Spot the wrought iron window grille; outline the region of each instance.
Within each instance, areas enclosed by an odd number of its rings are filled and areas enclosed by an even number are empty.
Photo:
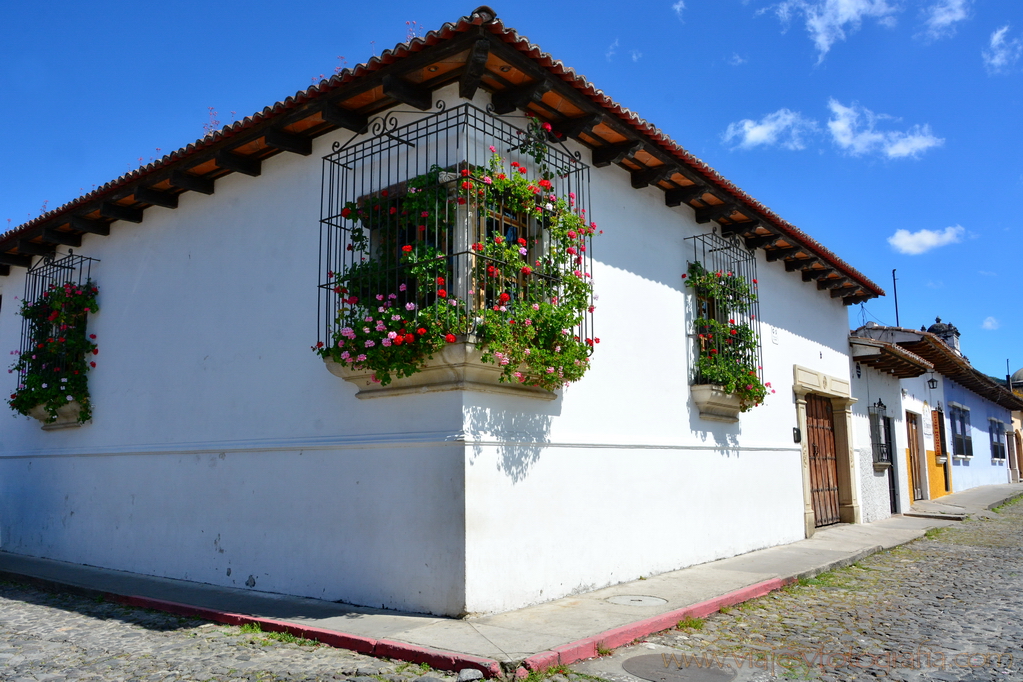
[[[589,167],[567,150],[530,138],[527,131],[470,104],[449,108],[438,101],[438,111],[401,126],[393,112],[370,122],[366,132],[336,145],[322,161],[319,278],[319,342],[330,344],[344,313],[376,296],[386,296],[391,305],[424,307],[438,302],[437,281],[452,301],[447,327],[460,326],[467,340],[474,340],[482,308],[496,305],[501,294],[510,294],[509,309],[526,298],[529,287],[541,280],[560,296],[562,283],[557,271],[544,263],[550,244],[546,236],[547,219],[542,208],[549,194],[562,198],[572,197],[576,210],[586,215],[589,207]],[[533,178],[541,167],[548,170],[550,187],[536,197],[540,210],[526,214],[512,209],[499,199],[489,205],[463,189],[464,182],[485,183],[492,155],[501,155],[504,173],[516,172],[510,163],[529,168]],[[473,247],[498,235],[510,241],[525,239],[529,265],[536,265],[529,277],[487,281],[488,266],[497,264]],[[583,338],[593,337],[592,312],[587,312],[574,333]],[[592,272],[592,248],[578,256],[579,271]],[[417,255],[413,264],[402,258],[403,248]],[[340,272],[345,285],[337,283]]]
[[[879,465],[890,465],[892,461],[892,421],[887,415],[887,409],[880,399],[876,403],[868,406],[873,462]]]
[[[731,273],[748,284],[748,293],[740,292],[737,301],[718,301],[711,297],[697,293],[691,300],[692,307],[688,312],[688,318],[692,321],[689,334],[690,344],[689,354],[692,384],[710,383],[700,373],[697,360],[702,351],[730,352],[729,339],[718,336],[708,339],[699,327],[698,320],[710,320],[736,327],[744,327],[751,330],[756,341],[754,348],[744,352],[740,362],[748,367],[755,368],[759,379],[763,381],[762,342],[758,299],[753,293],[757,277],[755,252],[746,248],[744,243],[737,237],[723,237],[715,232],[685,238],[689,266],[697,262],[707,272]]]
[[[62,286],[67,283],[81,287],[91,280],[92,265],[100,260],[76,254],[69,248],[68,255],[61,258],[46,256],[27,271],[23,301],[34,305],[51,286]],[[24,354],[32,352],[32,323],[23,317],[22,326],[20,352]],[[61,370],[66,369],[66,359],[57,361]],[[20,374],[20,379],[24,379],[28,370],[26,367]],[[60,336],[58,332],[53,336]]]

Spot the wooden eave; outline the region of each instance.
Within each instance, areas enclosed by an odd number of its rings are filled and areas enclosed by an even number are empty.
[[[911,378],[919,376],[934,369],[934,365],[930,362],[911,352],[894,344],[861,337],[850,337],[850,345],[854,361],[892,375],[898,378]]]
[[[10,266],[26,267],[31,258],[17,249],[20,241],[51,243],[43,236],[58,234],[72,241],[87,233],[103,234],[114,221],[140,222],[153,206],[173,211],[182,193],[214,194],[217,180],[233,172],[259,176],[261,162],[280,153],[310,154],[312,139],[342,127],[360,133],[373,116],[396,105],[425,111],[430,109],[432,91],[458,82],[460,95],[471,97],[479,87],[489,92],[496,106],[522,109],[552,124],[551,143],[573,138],[591,149],[593,166],[617,165],[630,173],[634,188],[656,187],[663,191],[667,206],[688,205],[699,223],[715,223],[723,235],[741,236],[748,248],[764,248],[769,261],[782,260],[787,271],[800,271],[804,279],[848,305],[885,294],[879,287],[801,231],[761,205],[651,125],[610,99],[580,76],[501,23],[489,8],[481,7],[469,15],[393,49],[210,135],[0,236],[0,275],[7,274]],[[829,269],[826,278],[813,270]]]
[[[932,363],[936,371],[973,392],[1007,409],[1014,410],[1023,410],[1023,400],[1012,393],[1005,387],[1000,385],[972,367],[966,358],[958,354],[944,343],[940,338],[928,332],[918,331],[918,341],[902,341],[898,345]]]

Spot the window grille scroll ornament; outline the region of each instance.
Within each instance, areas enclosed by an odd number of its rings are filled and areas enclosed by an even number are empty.
[[[747,411],[762,403],[768,393],[775,393],[770,383],[763,382],[763,374],[755,254],[741,247],[737,241],[726,239],[712,232],[685,239],[691,243],[691,256],[686,273],[682,275],[686,286],[694,292],[691,331],[692,385],[719,385],[725,393],[732,394],[738,399],[740,411]]]
[[[598,231],[588,215],[588,167],[543,141],[544,125],[532,118],[524,131],[467,104],[397,127],[384,120],[379,130],[324,157],[321,217],[320,300],[322,318],[316,352],[338,364],[373,370],[380,385],[417,373],[428,359],[449,343],[466,342],[483,347],[483,360],[501,367],[503,381],[553,390],[583,376],[596,340],[592,332],[592,235]]]
[[[18,373],[18,387],[8,400],[9,406],[19,413],[35,417],[44,423],[44,428],[85,423],[92,417],[92,406],[88,388],[87,374],[96,364],[94,357],[98,352],[94,334],[87,334],[87,318],[98,311],[97,296],[99,290],[91,278],[92,264],[99,261],[69,252],[69,256],[60,259],[46,258],[28,271],[20,314],[23,318],[21,346],[17,359],[11,371]]]

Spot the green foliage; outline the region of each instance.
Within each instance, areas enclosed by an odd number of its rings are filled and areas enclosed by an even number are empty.
[[[739,397],[742,411],[747,411],[761,404],[769,391],[773,393],[770,384],[762,382],[756,361],[760,340],[751,323],[743,321],[757,297],[754,290],[757,281],[750,282],[735,273],[719,271],[713,272],[706,270],[700,262],[692,262],[685,277],[687,287],[693,289],[701,301],[701,310],[706,314],[694,320],[694,329],[699,345],[696,376],[698,383],[719,385],[727,392]]]
[[[687,616],[678,621],[675,629],[682,630],[702,630],[704,626],[705,622],[703,618],[698,618]]]
[[[53,284],[35,301],[23,301],[20,314],[28,323],[29,348],[19,352],[11,371],[21,376],[21,382],[8,401],[9,407],[26,416],[36,406],[43,405],[48,413],[50,423],[56,419],[57,410],[72,401],[77,401],[81,408],[77,421],[84,422],[91,418],[92,410],[86,374],[96,364],[92,358],[98,351],[93,335],[86,335],[87,315],[98,311],[96,296],[99,289],[89,280],[83,286],[68,282],[62,285]]]
[[[591,311],[592,279],[583,269],[588,243],[597,230],[575,206],[575,196],[558,197],[552,193],[553,171],[543,163],[546,147],[540,135],[549,132],[534,118],[519,149],[538,162],[534,180],[525,166],[513,161],[507,168],[495,149],[486,167],[464,168],[456,175],[436,167],[406,183],[406,194],[385,191],[345,206],[340,216],[351,223],[351,250],[369,254],[342,273],[327,273],[344,305],[337,315],[336,332],[329,345],[316,344],[314,351],[337,362],[374,371],[374,379],[385,386],[397,377],[410,376],[446,344],[472,339],[482,346],[483,360],[502,367],[502,380],[555,390],[584,376],[596,339],[581,339],[575,332],[587,311]],[[476,219],[481,221],[480,240],[470,245],[468,254],[454,257],[445,245],[453,240],[454,216],[463,205],[475,207]],[[513,238],[489,227],[488,219],[498,214],[521,216],[538,228]],[[462,291],[453,291],[455,279]]]

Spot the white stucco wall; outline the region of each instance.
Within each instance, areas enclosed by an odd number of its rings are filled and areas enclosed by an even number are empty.
[[[43,433],[35,421],[9,413],[0,432],[0,548],[9,551],[223,585],[244,586],[253,575],[254,588],[413,611],[453,614],[498,611],[803,538],[800,448],[791,441],[796,414],[792,391],[793,363],[848,379],[846,311],[840,302],[758,253],[764,373],[777,392],[735,424],[702,421],[689,400],[684,238],[705,232],[713,225],[696,225],[689,207],[666,208],[660,189],[633,190],[621,168],[592,169],[592,211],[604,232],[594,243],[598,346],[590,373],[552,402],[489,394],[445,393],[360,401],[353,386],[329,374],[308,347],[315,341],[320,159],[344,132],[317,138],[312,157],[283,154],[264,162],[261,178],[232,175],[217,181],[214,197],[185,193],[177,210],[150,208],[142,225],[114,223],[110,237],[86,236],[79,252],[94,257],[102,311],[89,320],[101,350],[90,380],[95,419],[83,428]],[[23,270],[6,279],[0,321],[0,349],[17,349],[20,319],[7,297],[22,290]],[[2,388],[13,388],[14,375],[2,375]],[[453,103],[455,91],[437,94]]]
[[[905,460],[901,455],[907,446],[906,428],[902,406],[901,386],[899,379],[861,364],[859,378],[856,374],[856,363],[854,359],[851,363],[852,395],[858,401],[852,406],[853,420],[853,438],[859,472],[860,499],[863,522],[868,523],[892,516],[889,486],[889,476],[895,479],[897,513],[909,510],[911,498],[907,497],[909,484]],[[881,471],[875,471],[868,408],[879,400],[886,406],[886,413],[892,420],[892,467]]]

